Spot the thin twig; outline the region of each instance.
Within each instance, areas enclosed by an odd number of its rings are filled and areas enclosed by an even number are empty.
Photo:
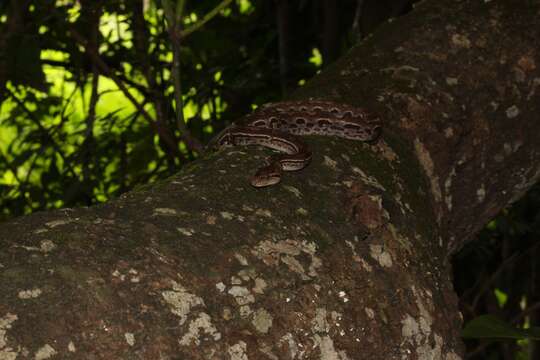
[[[176,121],[177,127],[181,133],[190,133],[187,129],[183,112],[184,107],[181,77],[181,63],[180,59],[181,47],[181,41],[190,34],[199,29],[219,13],[219,12],[230,4],[233,0],[224,0],[218,5],[210,11],[198,22],[185,30],[181,30],[183,13],[185,4],[185,0],[178,0],[174,15],[170,1],[163,1],[165,15],[169,23],[168,28],[169,36],[171,40],[173,51],[173,64],[172,68],[174,92],[176,109]]]
[[[362,13],[363,4],[364,0],[357,0],[357,3],[354,18],[353,23],[351,28],[353,36],[355,37],[355,41],[359,41],[360,40],[362,36],[360,26],[360,24]]]
[[[233,0],[225,0],[210,11],[198,22],[185,30],[181,30],[183,14],[185,5],[185,0],[178,0],[174,12],[170,1],[162,1],[166,18],[168,22],[168,32],[172,44],[173,54],[173,61],[172,68],[174,92],[176,112],[176,123],[178,130],[182,133],[189,133],[186,124],[183,112],[184,105],[183,100],[183,95],[181,77],[181,61],[180,57],[181,51],[181,41],[187,36],[202,27],[222,10],[230,4]]]
[[[177,127],[182,134],[188,131],[186,125],[183,113],[184,104],[183,103],[183,96],[181,80],[181,70],[180,53],[181,49],[178,25],[179,24],[169,24],[168,30],[172,45],[173,51],[173,58],[172,71],[175,102],[176,122]]]
[[[202,19],[193,25],[186,29],[180,32],[180,38],[184,38],[188,36],[195,31],[202,27],[222,10],[228,6],[233,1],[231,0],[223,0],[222,2],[213,9],[206,14]]]
[[[175,119],[177,128],[182,134],[188,132],[183,114],[183,107],[184,109],[181,81],[181,72],[180,51],[181,49],[179,32],[182,21],[183,13],[185,4],[185,0],[177,0],[176,7],[173,11],[172,0],[163,0],[162,2],[166,19],[167,19],[167,30],[173,51],[173,62],[171,71],[173,76],[174,99],[175,103]]]

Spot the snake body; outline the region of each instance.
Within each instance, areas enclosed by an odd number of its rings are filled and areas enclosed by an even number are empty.
[[[322,135],[362,141],[375,141],[381,132],[381,122],[379,118],[367,112],[363,109],[344,104],[327,101],[309,100],[272,103],[263,105],[245,118],[245,122],[241,125],[233,124],[222,131],[210,142],[209,147],[213,149],[218,149],[232,146],[259,145],[280,151],[281,153],[268,157],[266,166],[260,168],[251,179],[251,184],[255,187],[263,187],[276,184],[281,180],[282,172],[299,170],[308,165],[311,159],[311,152],[308,146],[298,135]]]

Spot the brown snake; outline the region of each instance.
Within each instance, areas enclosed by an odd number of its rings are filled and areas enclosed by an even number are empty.
[[[271,156],[267,159],[268,164],[257,171],[250,181],[254,187],[263,187],[276,184],[281,180],[282,171],[300,170],[308,165],[311,159],[311,151],[304,141],[296,135],[322,135],[362,141],[373,141],[377,139],[381,131],[381,122],[379,118],[374,116],[362,109],[343,104],[327,101],[309,100],[272,103],[263,105],[246,117],[245,123],[241,125],[233,124],[222,131],[209,143],[208,148],[213,149],[219,149],[232,146],[259,145],[280,151],[282,153]]]

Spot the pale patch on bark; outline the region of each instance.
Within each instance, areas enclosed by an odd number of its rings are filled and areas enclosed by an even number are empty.
[[[315,343],[319,348],[321,353],[320,358],[326,360],[348,360],[349,358],[344,351],[336,351],[333,340],[328,336],[323,336],[315,335],[313,338]]]
[[[351,249],[351,253],[353,258],[355,261],[359,261],[361,259],[358,254],[356,250],[355,244],[351,241],[349,240],[345,240],[345,244]],[[358,243],[358,238],[356,235],[355,238],[354,242]]]
[[[532,81],[531,88],[531,89],[528,95],[527,94],[527,98],[528,102],[533,96],[535,96],[537,86],[538,87],[540,87],[540,78],[536,78]]]
[[[220,213],[221,217],[226,220],[232,220],[234,218],[234,214],[229,212],[224,211]]]
[[[301,191],[297,188],[292,186],[284,185],[283,188],[284,189],[290,192],[296,196],[297,198],[301,198],[302,196],[302,195]]]
[[[238,343],[232,346],[228,349],[228,353],[229,355],[231,360],[247,360],[249,359],[246,353],[247,349],[247,345],[244,341],[239,341]]]
[[[387,161],[393,162],[398,160],[398,156],[391,147],[390,147],[383,141],[382,141],[378,143],[378,148],[381,150],[380,153],[384,159],[389,160]]]
[[[255,278],[255,285],[252,290],[254,292],[258,294],[263,294],[265,289],[267,288],[267,283],[264,279],[260,278]]]
[[[364,310],[369,319],[374,319],[375,315],[375,314],[374,310],[368,307],[364,308]]]
[[[452,127],[449,127],[444,130],[444,134],[446,138],[450,138],[454,136],[454,131]]]
[[[124,337],[129,346],[134,346],[135,344],[135,337],[133,333],[127,332],[124,335]]]
[[[256,278],[258,275],[255,269],[253,268],[245,268],[238,271],[238,276],[244,281],[248,281]],[[247,265],[248,264],[244,265],[247,266]]]
[[[233,314],[232,313],[232,309],[228,307],[224,307],[222,313],[222,317],[223,319],[228,321],[232,319]]]
[[[219,292],[223,292],[226,288],[226,285],[222,282],[220,282],[216,284],[216,288],[217,288]]]
[[[169,208],[155,208],[152,215],[154,216],[167,215],[171,216],[172,215],[176,215],[177,213],[175,209]]]
[[[24,300],[35,298],[39,297],[42,293],[42,290],[37,288],[33,289],[25,290],[23,290],[18,293],[18,298]]]
[[[51,358],[57,354],[57,352],[53,347],[48,344],[46,344],[38,350],[35,354],[34,359],[37,360],[43,360]]]
[[[456,175],[455,166],[450,172],[447,178],[444,183],[445,193],[445,202],[448,210],[451,211],[453,206],[452,199],[451,190],[452,182],[452,178]]]
[[[74,341],[70,341],[68,344],[68,351],[71,352],[76,352],[76,347],[74,343],[72,342]]]
[[[318,308],[317,307],[315,316],[311,321],[312,325],[312,329],[314,332],[321,333],[327,333],[330,329],[330,325],[327,320],[327,313],[326,309],[322,308]]]
[[[370,246],[370,253],[371,257],[377,261],[382,267],[386,267],[388,268],[392,266],[393,265],[393,261],[390,253],[384,250],[383,246],[381,245],[373,244],[371,245]]]
[[[232,275],[230,281],[232,285],[238,285],[242,284],[242,279],[235,275],[233,277]]]
[[[7,346],[7,331],[12,328],[12,323],[18,320],[18,316],[14,314],[8,313],[4,317],[0,317],[0,359],[5,360],[14,360],[18,357],[18,352],[11,348]]]
[[[56,228],[54,227],[65,225],[75,221],[75,219],[69,219],[65,220],[56,220],[45,223],[46,226],[50,228]]]
[[[180,345],[187,346],[194,344],[199,346],[202,341],[208,339],[202,335],[209,335],[213,341],[219,341],[221,338],[221,334],[217,331],[216,327],[212,324],[211,319],[209,315],[201,312],[196,319],[190,321],[188,331],[179,341]]]
[[[187,228],[179,227],[176,229],[182,234],[186,236],[192,236],[195,232],[195,230],[191,228]]]
[[[270,218],[272,217],[272,214],[270,210],[264,209],[257,209],[255,212],[256,215],[258,216]]]
[[[405,318],[401,321],[402,327],[402,336],[406,338],[415,338],[419,333],[419,326],[415,319],[409,314],[406,314]]]
[[[476,193],[478,202],[483,202],[485,200],[486,192],[484,185],[485,184],[481,184],[481,187],[477,189]]]
[[[376,188],[385,191],[387,190],[379,183],[377,179],[371,176],[369,176],[363,171],[360,168],[356,167],[352,167],[352,171],[360,176],[360,180],[365,184]]]
[[[249,305],[241,305],[239,309],[239,313],[241,318],[247,318],[252,315],[253,311]]]
[[[516,117],[520,114],[520,112],[519,108],[515,105],[512,106],[506,109],[505,113],[506,113],[507,118],[512,119]]]
[[[451,77],[446,77],[446,84],[450,86],[453,86],[458,85],[459,80],[457,79],[459,78]]]
[[[246,266],[248,265],[248,260],[243,255],[236,253],[234,256],[238,261],[241,265]]]
[[[438,176],[435,176],[434,165],[433,161],[428,151],[420,140],[417,137],[414,142],[416,154],[426,174],[430,181],[431,191],[436,201],[440,202],[442,198],[441,190],[439,184],[439,180]]]
[[[180,325],[184,324],[187,319],[188,315],[192,308],[199,305],[204,306],[204,302],[202,298],[190,293],[182,286],[174,281],[172,281],[172,290],[162,292],[163,299],[167,302],[170,308],[172,313],[180,317]]]
[[[133,283],[137,283],[140,282],[140,277],[137,275],[139,274],[137,270],[133,268],[130,268],[127,273],[127,276],[126,274],[122,274],[122,272],[117,269],[113,271],[111,275],[121,281],[124,282],[129,275],[129,281]]]
[[[275,355],[272,351],[272,346],[263,343],[260,347],[259,345],[259,351],[265,355],[268,359],[273,360],[279,360],[279,357]]]
[[[411,253],[412,251],[412,245],[408,238],[404,237],[401,233],[399,233],[395,226],[391,223],[389,223],[386,225],[393,239],[395,239],[407,252]],[[417,238],[417,236],[414,237]]]
[[[469,49],[471,46],[471,42],[466,35],[462,34],[453,34],[451,40],[451,44],[455,47],[464,48]]]
[[[419,360],[423,360],[442,359],[442,352],[443,340],[439,335],[435,334],[434,338],[436,338],[432,344],[425,343],[418,347],[416,351]]]
[[[297,343],[291,333],[286,333],[280,340],[281,343],[285,342],[288,346],[290,356],[292,359],[301,358],[304,351],[300,351]]]
[[[349,300],[349,298],[346,292],[342,290],[338,292],[338,297],[345,303],[347,303]]]
[[[357,256],[353,256],[353,260],[361,264],[362,267],[365,271],[370,272],[373,270],[372,266],[366,261],[362,258],[360,256],[356,255]]]
[[[372,202],[376,204],[377,207],[380,214],[380,217],[386,221],[390,221],[390,215],[383,206],[382,201],[382,196],[378,195],[368,195],[368,197]],[[372,229],[377,228],[382,225],[382,221],[377,223],[367,224],[368,228]]]
[[[233,296],[238,305],[244,305],[256,302],[254,297],[246,287],[242,286],[237,286],[235,285],[230,288],[227,293],[232,296]]]
[[[335,170],[337,167],[337,161],[336,161],[325,155],[324,158],[323,164],[328,167]]]
[[[460,360],[463,358],[459,356],[453,352],[450,352],[446,354],[445,359],[446,360]]]
[[[266,310],[264,309],[259,309],[254,312],[253,316],[252,323],[256,330],[261,333],[267,333],[270,328],[272,327],[273,319],[272,315]]]
[[[273,266],[277,266],[281,263],[286,264],[290,271],[299,274],[303,280],[308,280],[312,277],[317,276],[317,270],[322,264],[321,260],[315,255],[316,251],[316,245],[312,242],[292,240],[289,239],[284,241],[280,241],[276,243],[268,240],[260,243],[251,251],[255,256],[260,259],[268,265]],[[311,262],[307,270],[296,257],[303,254],[307,254],[311,258]]]
[[[412,345],[412,350],[416,352],[417,358],[422,360],[441,359],[450,359],[456,355],[454,353],[450,353],[443,356],[442,352],[442,348],[444,344],[443,338],[437,334],[433,334],[432,328],[433,318],[427,307],[432,307],[431,303],[426,305],[426,301],[432,302],[432,292],[424,291],[422,296],[415,286],[412,286],[412,291],[415,296],[419,314],[417,319],[407,313],[401,322],[402,326],[402,335],[404,339],[401,347],[404,356],[410,356],[411,349],[404,346],[407,343]]]
[[[49,240],[42,240],[39,247],[33,246],[22,246],[24,245],[18,246],[28,251],[38,251],[43,253],[47,253],[52,251],[56,249],[56,245],[53,241]]]

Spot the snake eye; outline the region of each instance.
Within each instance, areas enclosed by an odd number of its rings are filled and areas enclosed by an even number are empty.
[[[374,127],[368,130],[369,138],[371,140],[375,140],[381,135],[382,131],[382,127],[380,126],[374,126]]]

